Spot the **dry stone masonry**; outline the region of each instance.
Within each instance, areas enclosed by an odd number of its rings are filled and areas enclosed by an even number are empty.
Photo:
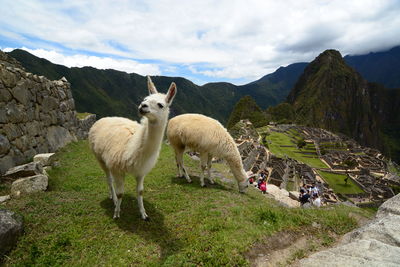
[[[77,120],[74,102],[69,83],[64,77],[56,81],[51,81],[44,77],[25,72],[25,71],[17,61],[6,54],[0,51],[0,176],[11,167],[22,164],[31,160],[37,153],[44,153],[53,152],[70,142],[81,138],[85,138],[88,130],[95,121],[95,115],[88,116],[85,120]]]

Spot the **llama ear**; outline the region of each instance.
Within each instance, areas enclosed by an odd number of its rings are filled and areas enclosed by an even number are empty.
[[[147,76],[147,82],[149,94],[154,94],[158,93],[158,92],[151,79],[150,76]]]
[[[166,97],[166,101],[168,104],[169,105],[171,104],[176,94],[177,90],[176,84],[173,81],[170,86]]]

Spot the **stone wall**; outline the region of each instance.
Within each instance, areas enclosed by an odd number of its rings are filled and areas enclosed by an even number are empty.
[[[85,120],[77,120],[74,101],[68,81],[64,78],[57,81],[51,81],[44,77],[31,74],[26,72],[15,59],[0,51],[0,174],[3,174],[9,168],[26,162],[32,160],[33,156],[39,153],[53,152],[70,142],[75,141],[80,138],[85,138],[87,131],[95,120],[94,115]]]

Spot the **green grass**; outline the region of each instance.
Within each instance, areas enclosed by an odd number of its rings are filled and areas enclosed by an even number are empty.
[[[312,152],[316,153],[315,148],[312,144],[307,144],[305,151],[297,149],[296,145],[292,142],[292,138],[285,134],[276,132],[272,132],[272,133],[265,138],[271,143],[268,144],[270,151],[274,154],[279,157],[284,157],[285,155],[289,157],[305,163],[312,167],[319,168],[327,168],[326,164],[325,164],[316,156],[303,154],[300,152]],[[281,147],[283,146],[291,146],[289,147]]]
[[[7,208],[23,215],[25,219],[25,232],[17,246],[4,260],[4,266],[174,266],[246,266],[250,264],[243,254],[255,243],[279,231],[299,231],[316,222],[321,225],[320,233],[344,234],[356,227],[356,221],[349,216],[349,212],[364,212],[359,209],[339,205],[324,209],[289,209],[278,205],[255,190],[249,190],[247,194],[239,194],[236,184],[224,184],[218,181],[216,185],[201,188],[197,177],[193,177],[194,183],[188,184],[183,178],[177,178],[173,153],[168,145],[163,145],[158,163],[145,179],[144,206],[152,221],[146,222],[141,220],[136,201],[135,182],[132,176],[127,176],[120,219],[112,220],[113,204],[108,198],[108,190],[103,173],[89,150],[87,140],[70,144],[58,153],[59,166],[50,171],[49,187],[47,191],[15,199],[0,205],[0,208]],[[185,158],[186,164],[191,173],[198,170],[198,162]]]
[[[80,119],[84,119],[88,116],[92,114],[93,113],[89,113],[87,112],[81,113],[77,112],[77,118]]]
[[[347,184],[345,184],[344,180],[346,176],[347,175],[331,173],[322,171],[318,171],[318,172],[324,179],[334,191],[335,193],[346,194],[354,194],[365,193],[359,186],[350,179],[349,178]]]

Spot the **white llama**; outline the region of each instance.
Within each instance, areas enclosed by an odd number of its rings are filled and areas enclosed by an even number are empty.
[[[143,205],[143,183],[145,175],[153,168],[158,158],[164,133],[168,118],[169,112],[169,108],[177,91],[175,83],[171,83],[167,95],[159,93],[148,75],[148,86],[149,94],[139,106],[139,112],[143,117],[140,124],[125,118],[115,117],[102,118],[93,125],[89,132],[89,140],[90,146],[101,167],[106,174],[110,192],[110,197],[113,201],[115,206],[114,218],[120,218],[120,208],[124,191],[124,178],[126,173],[131,173],[136,177],[137,185],[137,196],[138,204],[142,219],[147,220],[148,216]]]
[[[212,157],[214,156],[225,159],[231,170],[238,184],[239,191],[244,193],[248,185],[247,176],[244,170],[240,154],[232,137],[222,125],[218,121],[203,115],[197,114],[184,114],[173,118],[168,122],[167,133],[168,139],[175,152],[176,161],[180,177],[184,175],[188,182],[192,182],[183,164],[183,155],[186,148],[200,153],[200,158],[201,172],[200,176],[201,186],[205,187],[204,178],[204,170],[207,168],[209,182],[214,183],[211,177],[210,170]]]

